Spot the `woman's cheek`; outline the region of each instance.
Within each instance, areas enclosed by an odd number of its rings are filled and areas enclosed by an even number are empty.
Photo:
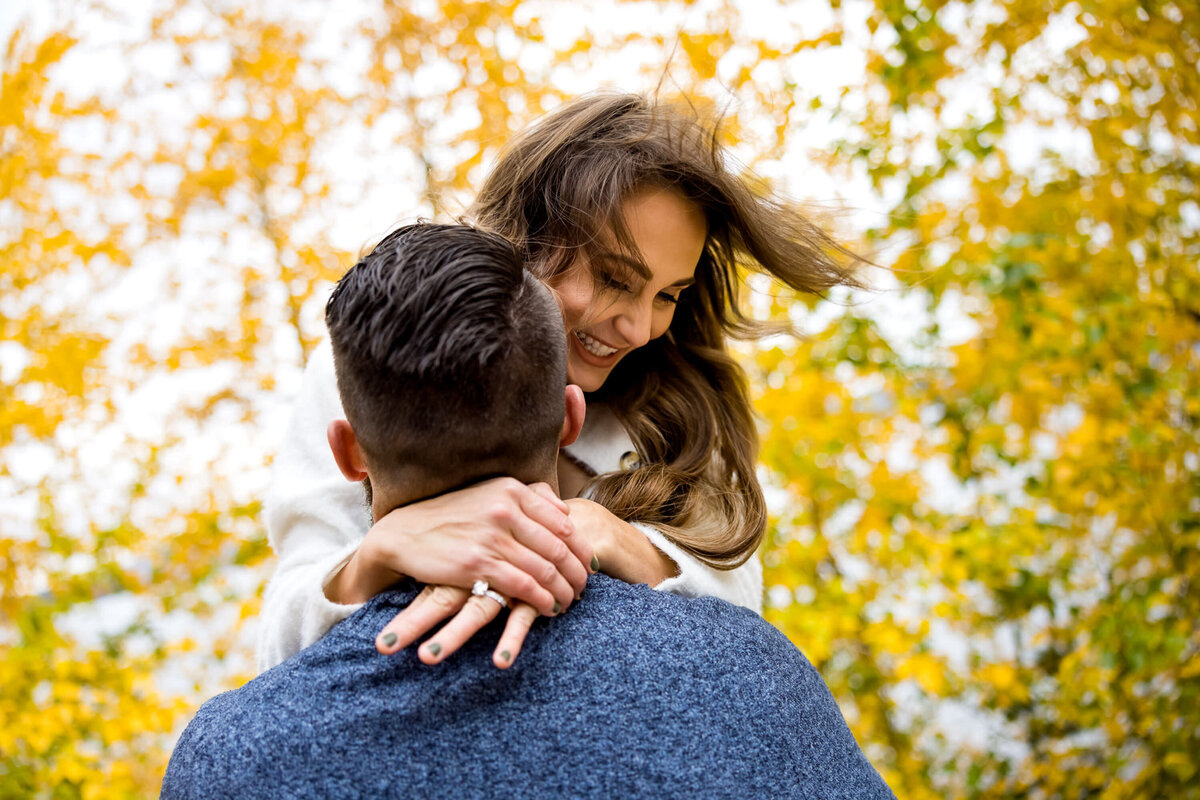
[[[665,334],[669,328],[674,316],[674,304],[671,308],[656,314],[652,330],[652,338],[657,338]]]
[[[581,275],[579,270],[573,269],[563,279],[552,285],[559,301],[563,316],[564,324],[569,332],[580,326],[593,302],[595,292],[590,278]]]

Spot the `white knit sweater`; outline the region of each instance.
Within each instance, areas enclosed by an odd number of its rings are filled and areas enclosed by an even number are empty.
[[[328,601],[323,589],[356,550],[370,527],[370,515],[361,485],[347,481],[338,470],[324,435],[330,421],[345,418],[336,386],[331,346],[325,340],[313,354],[307,366],[283,444],[275,460],[265,511],[268,538],[278,557],[277,569],[265,592],[258,634],[257,667],[262,672],[319,640],[330,628],[360,607]],[[676,562],[680,573],[654,588],[685,596],[715,596],[762,614],[762,568],[757,556],[731,571],[716,570],[695,559],[650,526],[633,523],[660,549]],[[567,452],[599,473],[618,469],[622,454],[635,449],[629,437],[613,414],[596,404],[588,407],[583,432]]]

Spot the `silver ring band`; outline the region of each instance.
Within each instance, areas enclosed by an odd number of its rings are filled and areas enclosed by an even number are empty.
[[[503,608],[508,608],[508,601],[499,593],[489,588],[488,583],[482,579],[475,581],[471,590],[471,595],[479,597],[486,597],[496,602]]]

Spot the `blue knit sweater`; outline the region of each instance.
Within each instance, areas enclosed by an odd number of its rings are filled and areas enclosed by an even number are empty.
[[[430,668],[417,661],[414,646],[389,658],[376,652],[373,638],[391,617],[413,600],[418,587],[409,583],[375,598],[314,645],[242,687],[206,702],[180,738],[163,780],[163,798],[405,797],[642,797],[885,798],[894,797],[857,746],[826,686],[802,653],[756,614],[713,598],[687,599],[593,575],[582,600],[558,618],[538,620],[512,669],[496,670],[490,657],[502,627],[497,620],[444,663]]]

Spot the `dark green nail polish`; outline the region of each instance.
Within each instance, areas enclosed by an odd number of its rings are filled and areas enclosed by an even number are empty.
[[[561,607],[560,603],[556,601],[553,608],[553,614],[557,614],[561,611]]]
[[[428,648],[428,651],[435,657],[440,654],[442,647],[437,643],[431,643]]]
[[[511,661],[511,655],[508,650],[504,650],[500,654],[503,660],[507,662],[507,661]]]
[[[599,569],[599,562],[597,557],[593,554],[591,561],[591,568],[593,572],[597,572]]]
[[[381,640],[385,646],[390,647],[396,643],[398,636],[394,633],[390,632],[383,635]]]

